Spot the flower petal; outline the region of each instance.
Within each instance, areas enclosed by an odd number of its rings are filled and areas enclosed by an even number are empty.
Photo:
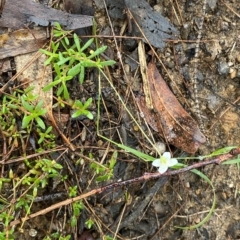
[[[160,167],[161,164],[160,159],[155,159],[152,163],[152,165],[156,167]]]
[[[164,152],[162,156],[163,157],[169,160],[170,158],[171,160],[171,156],[170,152]]]
[[[176,165],[178,162],[178,160],[174,158],[170,159],[168,162],[168,166],[170,167]]]
[[[160,174],[161,173],[162,174],[166,172],[168,168],[168,166],[166,165],[161,165],[158,170]]]

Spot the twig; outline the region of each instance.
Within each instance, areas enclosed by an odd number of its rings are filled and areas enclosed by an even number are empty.
[[[80,200],[103,192],[107,190],[122,187],[130,184],[134,184],[139,182],[146,181],[151,179],[155,179],[160,178],[166,176],[170,176],[178,174],[185,172],[208,165],[213,164],[221,164],[222,162],[240,154],[240,148],[237,148],[233,149],[228,153],[217,156],[204,161],[198,162],[184,168],[167,172],[163,174],[157,173],[146,173],[142,176],[136,178],[110,184],[107,185],[102,187],[97,188],[73,198],[65,200],[61,202],[54,204],[51,206],[47,208],[20,219],[21,220],[15,220],[10,223],[10,227],[18,224],[22,222],[36,217],[40,215],[43,215],[49,212],[59,208],[70,204]]]

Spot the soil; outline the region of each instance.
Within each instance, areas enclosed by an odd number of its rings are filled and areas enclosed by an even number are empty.
[[[121,188],[111,189],[83,200],[85,208],[79,218],[77,228],[70,228],[71,207],[66,206],[26,222],[24,233],[17,232],[16,239],[41,239],[51,232],[58,231],[66,235],[71,233],[72,239],[103,239],[104,235],[112,236],[117,235],[116,239],[196,239],[213,240],[240,239],[240,222],[239,165],[210,165],[200,169],[212,182],[214,189],[200,177],[190,172],[131,185]],[[207,140],[205,144],[201,145],[195,156],[205,155],[226,146],[240,146],[240,14],[240,5],[238,0],[225,1],[219,0],[208,0],[197,62],[197,87],[202,125],[198,117],[194,95],[194,85],[192,81],[195,63],[194,55],[202,12],[203,0],[188,1],[182,0],[172,3],[166,0],[153,0],[148,3],[177,28],[178,35],[165,42],[165,46],[161,48],[154,48],[166,69],[156,60],[156,65],[163,78],[186,111],[197,121]],[[92,120],[84,119],[70,120],[64,130],[66,135],[77,148],[77,152],[68,151],[59,157],[59,153],[51,157],[59,160],[64,167],[64,173],[70,177],[65,183],[52,184],[43,195],[61,192],[60,198],[35,202],[31,212],[35,212],[66,199],[66,189],[77,184],[79,194],[107,184],[141,176],[146,172],[157,171],[148,163],[144,162],[120,149],[97,135],[96,125]],[[140,114],[135,98],[142,90],[142,82],[137,51],[137,39],[132,39],[126,28],[122,38],[113,39],[111,26],[118,37],[127,17],[119,0],[107,1],[109,18],[101,1],[94,0],[95,16],[100,43],[109,46],[105,56],[118,62],[114,67],[110,67],[106,73],[130,112],[148,136],[172,153],[174,157],[194,156],[166,143],[166,140],[148,126]],[[131,118],[108,82],[101,75],[101,103],[100,132],[103,136],[156,157],[157,153],[140,131],[139,127]],[[76,80],[69,85],[72,98],[83,100],[93,96],[95,102],[90,108],[96,117],[99,81],[98,74],[94,69],[86,73],[87,79],[81,87]],[[107,163],[116,149],[118,153],[117,161],[114,171],[114,176],[111,180],[97,183],[87,157],[91,155],[97,162]],[[209,212],[214,202],[214,191],[216,195],[216,207],[209,220],[200,227],[189,230],[180,228],[193,226],[201,222]],[[84,224],[89,217],[96,223],[89,232]],[[152,58],[148,54],[149,46],[145,43],[147,62]],[[121,53],[123,64],[118,59],[118,48]],[[193,160],[183,161],[190,166]],[[30,237],[35,229],[36,236]],[[132,0],[133,6],[138,0]],[[76,164],[80,159],[82,164]],[[63,144],[59,139],[59,145]]]

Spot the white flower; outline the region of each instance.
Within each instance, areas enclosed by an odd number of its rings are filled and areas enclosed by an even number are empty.
[[[162,174],[166,172],[169,166],[170,167],[171,167],[177,164],[178,163],[177,159],[173,158],[171,158],[171,156],[170,152],[164,152],[160,158],[161,159],[155,159],[152,163],[153,166],[158,167],[158,171]]]

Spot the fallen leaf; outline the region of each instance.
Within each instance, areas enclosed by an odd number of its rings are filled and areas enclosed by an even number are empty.
[[[165,45],[165,41],[168,39],[175,39],[178,34],[179,34],[176,28],[165,18],[158,12],[153,10],[153,9],[146,0],[124,0],[125,5],[130,11],[138,25],[139,26],[150,43],[155,47],[163,49]],[[139,30],[134,24],[133,27],[133,34],[140,35]]]
[[[137,97],[136,100],[139,107],[149,125],[155,130],[159,132],[169,143],[189,153],[195,153],[201,144],[202,144],[206,141],[205,137],[201,132],[198,127],[197,123],[183,108],[169,88],[158,71],[155,64],[151,62],[148,66],[147,72],[150,83],[150,92],[151,92],[154,110],[148,109],[146,106],[145,100],[143,96]]]
[[[7,0],[3,8],[0,20],[0,27],[7,27],[15,29],[23,28],[22,27],[29,22],[33,22],[37,25],[44,26],[48,26],[49,24],[53,25],[55,22],[59,22],[59,23],[67,28],[72,30],[85,27],[92,26],[92,21],[93,17],[90,16],[71,14],[58,10],[49,7],[42,4],[36,3],[30,0]]]
[[[25,29],[21,29],[13,32],[10,32],[0,35],[0,59],[4,59],[6,58],[28,53],[34,52],[36,51],[47,42],[47,38],[46,31],[37,29],[39,30],[32,29],[31,32]]]
[[[12,47],[11,55],[21,52],[25,53],[19,55],[14,57],[17,73],[19,74],[18,79],[19,83],[23,83],[25,87],[34,86],[32,93],[37,96],[39,96],[37,101],[43,100],[44,104],[44,108],[48,109],[52,109],[52,102],[53,96],[52,89],[45,92],[42,91],[42,88],[52,82],[52,70],[50,65],[44,67],[44,62],[46,61],[47,57],[43,54],[38,57],[35,61],[31,61],[37,53],[25,49],[25,52],[24,51],[23,47],[19,46],[19,50],[17,51]],[[33,31],[30,33],[25,30],[20,30],[15,32],[14,36],[20,40],[16,42],[26,42],[26,43],[35,41],[35,44],[38,45],[38,40],[33,38],[35,35],[44,38],[45,34],[44,30]],[[30,64],[27,68],[25,67]]]

